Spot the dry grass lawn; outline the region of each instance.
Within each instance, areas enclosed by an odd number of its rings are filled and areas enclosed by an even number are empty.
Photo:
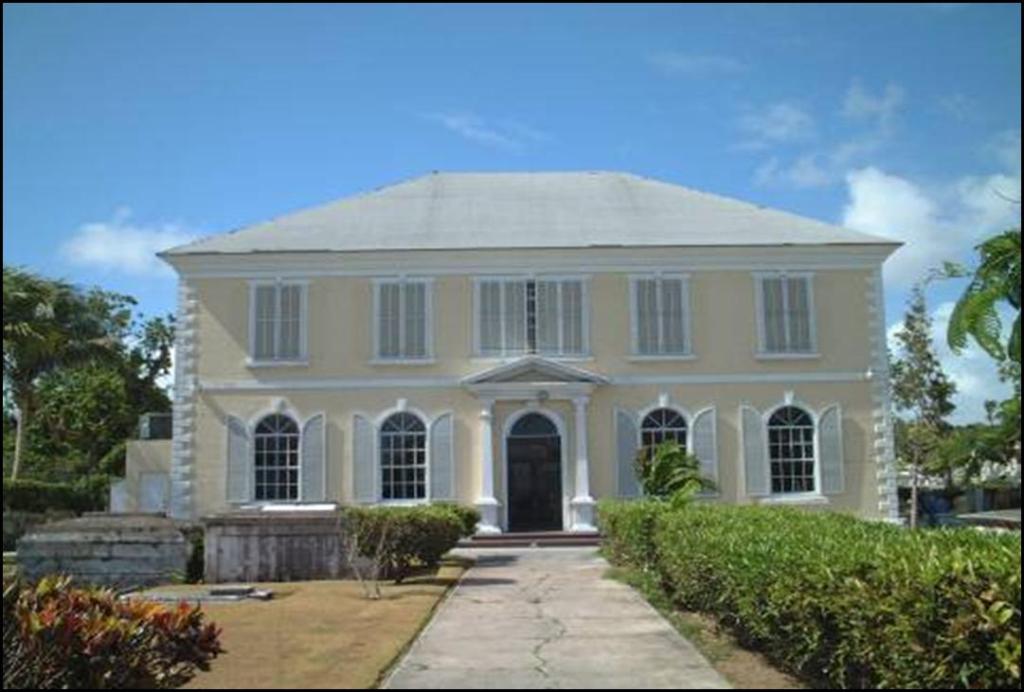
[[[222,628],[221,642],[226,652],[214,660],[210,671],[198,674],[187,687],[195,688],[372,688],[423,627],[437,604],[465,569],[465,563],[449,561],[436,574],[412,578],[402,585],[385,584],[381,601],[366,600],[356,581],[327,581],[257,585],[274,590],[274,600],[203,605],[209,618]],[[206,586],[180,586],[181,594],[205,590]]]

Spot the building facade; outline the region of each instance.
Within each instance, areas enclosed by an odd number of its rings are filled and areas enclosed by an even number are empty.
[[[896,517],[881,268],[897,245],[891,241],[649,179],[618,173],[434,174],[161,253],[180,275],[170,510],[177,517],[194,518],[243,506],[330,502],[374,504],[456,501],[481,508],[481,532],[545,530],[592,531],[596,499],[638,494],[632,463],[640,446],[675,438],[695,454],[717,487],[708,502],[808,504],[880,519]]]

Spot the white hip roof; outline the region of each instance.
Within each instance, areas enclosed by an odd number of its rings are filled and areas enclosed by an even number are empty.
[[[702,246],[863,245],[898,245],[891,240],[854,231],[807,218],[631,174],[614,172],[544,172],[536,173],[435,173],[204,239],[166,251],[163,255],[275,252],[340,252],[401,250]]]

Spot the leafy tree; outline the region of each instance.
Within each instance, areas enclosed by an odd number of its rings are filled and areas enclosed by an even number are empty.
[[[642,492],[645,496],[658,499],[685,500],[702,490],[709,490],[715,487],[713,482],[701,476],[699,460],[687,452],[676,440],[666,440],[652,448],[639,449],[635,462],[635,468]]]
[[[29,468],[34,476],[63,481],[87,473],[120,474],[125,440],[132,436],[139,415],[146,411],[168,411],[171,403],[159,380],[170,371],[174,329],[171,318],[136,319],[132,297],[95,288],[84,290],[4,267],[5,336],[5,394],[5,433],[9,424],[20,428],[11,471]],[[75,347],[69,355],[61,351],[44,367],[26,368],[35,361],[21,354],[34,354],[33,336],[50,332],[55,340],[76,341],[87,335],[87,348]],[[39,303],[52,295],[60,296],[55,310]],[[32,416],[11,416],[12,403],[20,412],[28,410]],[[25,284],[33,291],[22,295],[15,291]],[[19,309],[8,313],[8,303]],[[16,387],[16,376],[24,382]],[[5,461],[8,456],[5,434]]]
[[[17,411],[15,448],[11,473],[12,478],[18,477],[25,445],[25,430],[37,405],[36,384],[41,376],[62,367],[100,360],[109,355],[111,340],[107,324],[97,318],[97,312],[90,309],[86,296],[66,282],[47,279],[21,269],[3,266],[3,314],[4,323],[3,348],[4,384]]]
[[[999,361],[1009,358],[1019,364],[1021,360],[1020,343],[1021,238],[1021,229],[1010,229],[976,246],[980,259],[966,288],[958,301],[950,318],[947,337],[950,346],[956,353],[966,347],[969,337],[973,338],[986,352]],[[1004,346],[1001,321],[997,307],[1004,302],[1017,312],[1009,339]],[[956,264],[947,264],[946,275],[963,277],[967,272]]]
[[[910,521],[912,528],[917,526],[917,495],[919,475],[923,466],[937,454],[943,436],[951,428],[946,418],[956,409],[951,399],[956,390],[955,385],[944,372],[932,344],[932,321],[927,309],[927,304],[923,286],[918,284],[913,289],[902,328],[895,336],[901,347],[900,357],[891,363],[893,399],[897,411],[911,417],[904,431],[903,449],[907,452],[903,460],[911,466],[912,480]]]

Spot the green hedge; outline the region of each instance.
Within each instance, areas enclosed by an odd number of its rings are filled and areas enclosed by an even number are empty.
[[[105,476],[87,476],[70,483],[40,481],[29,479],[3,479],[4,510],[38,513],[54,511],[70,511],[79,514],[89,511],[103,511],[106,507],[109,494],[109,478]]]
[[[969,529],[915,531],[831,513],[812,513],[790,508],[693,506],[676,510],[636,502],[601,504],[600,515],[612,561],[654,571],[673,600],[682,608],[713,614],[744,643],[765,652],[778,665],[818,685],[849,688],[902,687],[1020,687],[1021,551],[1020,534],[988,534]]]

